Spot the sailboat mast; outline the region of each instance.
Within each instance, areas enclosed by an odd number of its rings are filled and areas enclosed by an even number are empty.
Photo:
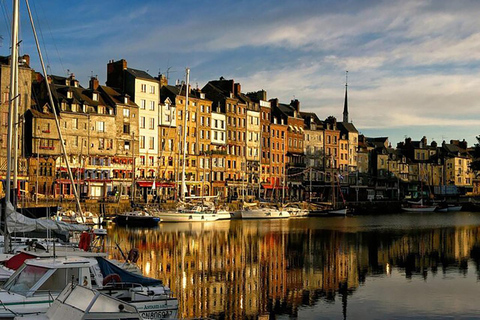
[[[186,171],[185,173],[186,161],[187,147],[186,143],[187,137],[187,117],[188,113],[189,97],[189,77],[190,69],[186,67],[186,94],[184,114],[183,117],[184,117],[183,148],[182,174],[181,197],[182,201],[185,201],[186,187]]]
[[[81,207],[77,190],[73,177],[69,161],[67,155],[66,151],[65,144],[61,130],[59,121],[50,86],[48,82],[48,77],[45,66],[42,54],[40,48],[37,34],[35,28],[28,0],[25,0],[32,28],[33,33],[35,40],[44,77],[49,98],[49,101],[55,117],[55,121],[57,129],[59,135],[60,143],[67,168],[67,169],[76,201],[77,209],[82,219],[84,223],[85,220],[82,209]]]
[[[5,209],[11,202],[11,181],[12,159],[12,149],[13,127],[15,119],[14,114],[14,105],[18,98],[15,89],[18,76],[18,33],[19,11],[19,0],[13,0],[12,30],[11,41],[10,87],[9,94],[8,124],[7,133],[7,164],[6,179],[5,202]],[[10,239],[8,235],[8,230],[6,220],[8,211],[4,210],[4,253],[8,253],[10,246]]]
[[[17,72],[18,58],[18,32],[19,10],[19,0],[13,0],[12,32],[11,37],[11,53],[10,76],[9,105],[7,136],[7,167],[6,182],[5,199],[6,203],[11,202],[11,187],[12,157],[13,128],[15,119],[14,116],[14,104],[18,97],[15,95],[15,84],[18,76]],[[6,223],[5,228],[6,230]]]

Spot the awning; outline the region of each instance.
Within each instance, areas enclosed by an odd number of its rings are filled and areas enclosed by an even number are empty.
[[[173,183],[156,183],[156,186],[159,187],[170,188],[174,188],[175,186],[175,184]]]
[[[271,185],[270,184],[266,185],[263,184],[262,187],[265,189],[276,189],[274,190],[281,189],[288,189],[288,187],[284,186],[286,187]]]
[[[153,181],[137,181],[138,186],[141,187],[147,187],[151,188],[153,184]]]

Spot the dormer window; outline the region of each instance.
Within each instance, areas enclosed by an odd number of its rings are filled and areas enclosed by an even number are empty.
[[[72,99],[73,97],[73,92],[69,90],[68,92],[67,90],[67,97],[68,99]]]
[[[124,104],[128,104],[128,97],[126,96],[124,96]]]
[[[96,93],[94,92],[92,96],[92,98],[94,101],[98,101],[98,93]]]

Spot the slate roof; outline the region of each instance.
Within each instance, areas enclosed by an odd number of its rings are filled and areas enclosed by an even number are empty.
[[[300,112],[300,116],[304,119],[304,128],[307,130],[312,130],[310,124],[310,119],[313,119],[313,121],[317,126],[317,130],[323,130],[323,123],[318,117],[315,113],[311,112]]]
[[[149,80],[157,81],[157,79],[156,79],[146,72],[141,70],[130,68],[126,68],[126,70],[125,71],[135,77],[138,78]]]
[[[337,126],[341,131],[343,133],[358,133],[358,131],[354,125],[352,124],[354,123],[344,122],[337,122]]]
[[[138,107],[138,105],[129,98],[127,102],[127,104],[125,104],[124,99],[124,95],[112,88],[107,86],[99,86],[99,87],[104,93],[114,104],[118,104],[127,105],[131,107]]]

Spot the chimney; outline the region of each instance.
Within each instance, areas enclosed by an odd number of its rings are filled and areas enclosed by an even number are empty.
[[[97,90],[98,86],[99,86],[99,82],[97,78],[98,77],[91,77],[90,80],[89,84],[89,88],[92,90]]]
[[[30,59],[29,55],[26,54],[22,56],[21,59],[24,65],[28,66],[29,68],[30,64]]]
[[[159,74],[158,81],[159,79],[160,84],[160,88],[164,86],[167,86],[168,84],[168,80],[166,76],[162,74]]]
[[[123,74],[125,69],[127,69],[127,61],[123,59],[122,59],[118,61],[110,60],[108,64],[107,65],[107,79],[106,84],[107,86],[121,90],[123,93],[124,89],[123,83],[124,81],[124,76]]]
[[[279,102],[278,98],[273,98],[275,99],[270,99],[269,101],[271,104],[272,109],[274,107],[278,107]]]
[[[241,87],[240,83],[234,83],[234,94],[237,95],[241,93]]]
[[[300,111],[300,103],[296,98],[295,100],[291,100],[291,104],[290,105],[294,108],[297,113],[301,112]]]

